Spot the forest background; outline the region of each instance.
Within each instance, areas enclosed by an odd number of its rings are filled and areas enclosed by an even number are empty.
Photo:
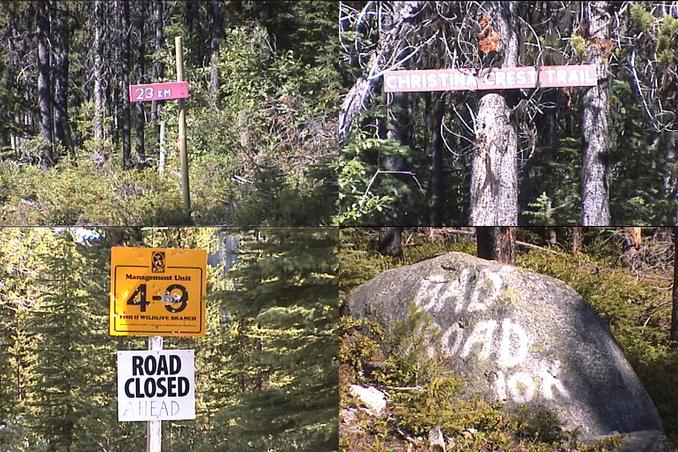
[[[336,119],[340,78],[337,66],[339,42],[336,37],[336,4],[329,2],[289,2],[172,0],[92,1],[37,0],[0,3],[0,212],[0,225],[169,225],[182,224],[317,225],[329,223],[336,196],[336,176],[330,172],[326,158],[336,154]],[[183,36],[185,76],[191,89],[187,105],[187,133],[193,215],[189,222],[182,213],[177,136],[177,101],[129,104],[127,92],[128,85],[176,80],[174,36]],[[164,134],[164,156],[160,148],[160,137]]]
[[[30,229],[0,228],[0,450],[27,451],[56,450],[123,451],[144,449],[146,430],[144,422],[117,422],[116,350],[146,350],[146,337],[109,337],[108,326],[110,247],[115,246],[203,248],[208,252],[206,337],[191,339],[165,337],[165,349],[195,349],[196,420],[163,422],[163,450],[336,450],[338,442],[338,332],[338,229],[325,228],[275,228],[252,230],[201,228],[175,229]]]
[[[678,98],[678,3],[669,1],[461,2],[396,2],[346,1],[340,2],[341,63],[347,82],[339,116],[339,135],[342,147],[339,169],[339,220],[345,225],[439,226],[444,225],[672,225],[678,223],[678,164],[676,157]],[[598,86],[588,87],[401,93],[384,93],[382,83],[384,71],[447,68],[476,70],[520,66],[534,67],[591,64],[598,68]]]

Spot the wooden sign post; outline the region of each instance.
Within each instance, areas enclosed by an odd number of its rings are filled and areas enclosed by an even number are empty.
[[[178,36],[175,39],[175,46],[177,78],[177,82],[130,85],[128,91],[130,102],[154,102],[164,100],[178,100],[178,146],[181,167],[183,212],[186,224],[192,224],[187,153],[186,140],[186,108],[185,101],[189,96],[188,82],[184,80],[183,52],[182,37]],[[161,144],[161,153],[159,167],[160,173],[164,164],[164,156]]]
[[[179,111],[179,125],[178,144],[181,164],[182,184],[182,195],[184,215],[188,224],[192,224],[191,217],[191,211],[189,185],[188,162],[186,146],[186,128],[185,105],[185,101],[181,98],[178,103]],[[176,65],[177,71],[177,81],[180,82],[184,80],[183,52],[182,37],[178,35],[175,39]]]
[[[163,351],[163,336],[204,336],[206,315],[205,297],[206,289],[206,254],[204,250],[156,248],[112,247],[111,252],[111,283],[109,321],[109,333],[114,336],[148,336],[148,351]],[[151,409],[138,414],[132,420],[147,420],[147,437],[146,452],[161,452],[162,410],[155,412]],[[118,420],[131,420],[126,418]]]
[[[161,452],[162,446],[162,420],[152,420],[147,422],[147,433],[146,452]],[[163,336],[150,336],[148,339],[148,350],[153,351],[157,350],[159,351],[163,349]]]

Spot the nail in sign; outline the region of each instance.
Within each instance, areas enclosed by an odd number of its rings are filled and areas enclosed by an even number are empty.
[[[157,83],[147,84],[130,85],[128,90],[130,102],[143,102],[163,100],[167,100],[184,99],[189,97],[188,81],[180,81],[178,82]]]

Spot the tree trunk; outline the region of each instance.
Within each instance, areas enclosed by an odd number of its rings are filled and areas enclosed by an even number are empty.
[[[158,82],[162,80],[164,74],[161,56],[164,39],[163,22],[164,4],[164,0],[155,0],[153,12],[154,34],[155,59],[153,67],[154,81]],[[157,141],[160,142],[160,114],[158,102],[153,102],[151,109],[151,117],[155,126]]]
[[[661,142],[663,147],[666,166],[663,176],[663,183],[665,196],[669,203],[669,216],[668,221],[673,225],[678,225],[678,161],[676,153],[676,138],[678,134],[674,131],[665,130],[661,132]]]
[[[55,0],[51,5],[53,16],[53,22],[54,32],[51,33],[53,40],[54,82],[54,137],[57,144],[65,148],[67,147],[68,123],[68,83],[69,61],[69,36],[70,32],[68,24],[66,22],[68,15],[68,2],[62,3],[64,10],[60,10]]]
[[[105,30],[104,25],[104,13],[103,11],[104,5],[102,0],[96,0],[94,4],[94,78],[93,96],[94,100],[93,134],[95,142],[99,142],[104,139],[103,124],[105,102],[103,88],[103,71],[104,53],[103,49],[104,35]]]
[[[209,7],[211,19],[210,28],[210,99],[214,108],[218,108],[219,104],[219,86],[220,88],[218,61],[219,61],[219,49],[221,41],[223,37],[223,16],[221,0],[210,0]]]
[[[191,49],[195,48],[196,41],[198,41],[195,28],[195,21],[198,16],[198,11],[197,0],[185,0],[185,12],[186,42],[186,47]],[[196,56],[188,54],[190,63],[195,63],[197,60]],[[203,52],[195,52],[199,54]]]
[[[431,156],[430,199],[430,222],[431,226],[442,226],[444,219],[444,211],[445,193],[443,167],[443,143],[441,131],[441,127],[444,114],[445,102],[445,98],[443,94],[438,94],[426,93],[427,104],[426,111],[426,119],[429,137],[428,150],[427,154]]]
[[[635,257],[642,244],[642,231],[640,227],[625,227],[623,231],[624,236],[623,253],[622,259],[626,267],[634,268]]]
[[[381,254],[396,257],[402,256],[402,227],[396,227],[381,227],[379,230],[379,239],[378,250]]]
[[[144,10],[145,2],[140,2],[138,6],[136,29],[138,33],[139,40],[137,48],[137,57],[136,74],[137,84],[142,84],[146,81],[144,80],[145,68],[145,41],[144,28],[146,15]],[[135,132],[136,150],[138,157],[139,165],[144,166],[146,161],[145,152],[145,139],[144,135],[145,119],[145,108],[143,102],[136,102],[136,127]]]
[[[610,144],[609,127],[609,103],[606,77],[596,85],[587,89],[582,98],[582,150],[583,154],[582,177],[582,224],[586,226],[604,226],[610,223],[608,182],[609,172],[607,161],[607,156]],[[600,71],[607,71],[604,62],[605,58],[599,43],[608,38],[610,17],[606,10],[608,3],[605,1],[587,2],[590,8],[589,15],[589,22],[590,38],[596,42],[590,42],[588,47],[590,64],[598,65]]]
[[[673,227],[674,253],[674,271],[672,295],[672,313],[670,337],[673,340],[678,340],[678,227]]]
[[[572,237],[572,252],[575,253],[580,252],[583,246],[582,227],[571,227]]]
[[[495,260],[502,263],[511,264],[515,263],[515,227],[476,227],[477,249],[477,256],[489,260]]]
[[[496,93],[488,93],[480,99],[476,119],[476,147],[472,162],[469,224],[486,226],[501,225],[517,225],[518,217],[517,154],[517,130],[515,122],[511,118],[511,111],[503,95]],[[504,56],[502,67],[515,67],[518,61],[518,50],[516,2],[491,2],[490,11],[494,27],[501,37]]]
[[[38,47],[38,96],[40,120],[40,135],[45,141],[41,153],[41,163],[44,169],[52,166],[54,161],[52,127],[52,103],[50,81],[50,74],[51,72],[49,50],[49,41],[50,35],[48,15],[48,6],[46,0],[38,0],[36,7],[36,27]]]
[[[131,150],[131,140],[130,131],[131,127],[130,108],[131,108],[129,98],[126,94],[130,83],[130,31],[129,2],[122,0],[122,18],[121,22],[122,34],[121,58],[122,74],[122,87],[121,92],[123,101],[122,110],[122,125],[123,163],[123,169],[128,169],[132,167]]]
[[[415,21],[425,3],[421,1],[406,1],[402,2],[393,2],[393,14],[388,20],[388,26],[384,26],[378,42],[376,51],[372,54],[361,75],[355,82],[345,97],[340,108],[339,117],[339,143],[343,146],[349,139],[353,120],[358,114],[369,108],[374,99],[374,91],[382,77],[372,77],[373,73],[378,71],[386,61],[390,60],[405,35],[405,30],[412,28],[410,22]]]

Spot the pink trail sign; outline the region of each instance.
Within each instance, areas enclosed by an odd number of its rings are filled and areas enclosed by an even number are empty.
[[[533,66],[485,69],[478,71],[471,69],[400,70],[396,71],[389,71],[384,73],[384,92],[414,92],[437,91],[470,90],[488,90],[530,88],[540,87],[545,88],[556,87],[591,86],[597,85],[597,74],[595,65],[569,65],[567,66],[543,66],[538,69]]]
[[[130,85],[128,90],[130,102],[143,102],[163,100],[167,100],[184,99],[189,97],[188,81],[180,81],[178,82],[156,83],[148,84]]]

